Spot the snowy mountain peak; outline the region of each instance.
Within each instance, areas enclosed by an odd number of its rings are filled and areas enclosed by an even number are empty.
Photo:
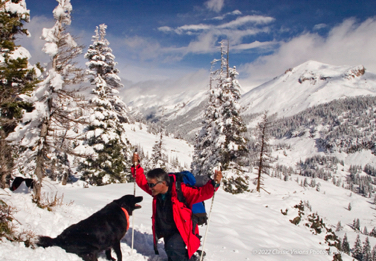
[[[334,66],[310,60],[294,68],[291,68],[285,71],[285,78],[295,74],[301,75],[300,76],[297,81],[301,84],[307,81],[312,85],[316,84],[319,80],[325,81],[332,78],[341,77],[341,76],[345,79],[350,80],[360,76],[364,75],[366,70],[363,65],[359,65],[354,67],[344,66]]]
[[[353,66],[336,66],[322,63],[315,61],[308,61],[293,68],[288,69],[280,76],[251,90],[242,96],[241,103],[245,110],[244,114],[260,113],[267,110],[271,113],[278,113],[278,117],[290,116],[295,114],[310,107],[344,97],[352,97],[362,95],[376,95],[376,75],[372,73],[368,73],[363,65]]]

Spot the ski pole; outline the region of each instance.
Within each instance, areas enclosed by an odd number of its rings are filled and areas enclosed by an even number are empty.
[[[206,239],[208,232],[210,221],[210,219],[214,203],[214,201],[216,191],[214,187],[214,193],[212,199],[211,206],[209,212],[208,220],[207,221],[207,225],[204,238],[203,242],[201,255],[200,257],[200,261],[204,260],[203,259],[204,251],[206,240]],[[220,170],[223,170],[221,169],[223,168],[219,167]]]
[[[132,235],[131,250],[131,254],[133,254],[134,240],[134,211],[132,214]],[[134,180],[134,196],[136,196],[136,180]],[[138,162],[135,161],[134,164],[135,170],[136,172],[136,167]],[[137,154],[137,149],[136,147],[134,154],[138,155]],[[132,159],[133,161],[133,158]]]

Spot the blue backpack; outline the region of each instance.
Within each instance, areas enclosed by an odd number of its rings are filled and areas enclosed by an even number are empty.
[[[199,176],[195,177],[191,172],[187,171],[183,171],[178,173],[170,173],[176,176],[176,189],[178,200],[188,206],[185,198],[181,190],[181,182],[188,186],[193,187],[200,187],[206,184],[210,180],[209,176]],[[193,228],[195,228],[195,224],[200,225],[207,224],[207,218],[208,220],[207,214],[205,208],[204,202],[199,202],[192,205],[192,214]]]

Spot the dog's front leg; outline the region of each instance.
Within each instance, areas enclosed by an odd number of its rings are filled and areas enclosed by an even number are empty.
[[[116,261],[114,260],[116,259],[112,258],[111,253],[111,248],[109,248],[105,251],[106,257],[106,259],[109,260]]]
[[[117,261],[122,261],[122,256],[120,244],[120,241],[116,242],[118,243],[115,243],[112,247],[114,250],[117,256]]]

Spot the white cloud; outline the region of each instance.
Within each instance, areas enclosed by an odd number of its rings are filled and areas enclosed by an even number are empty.
[[[209,1],[205,2],[205,6],[210,10],[217,12],[220,12],[222,9],[224,5],[224,0],[207,0]]]
[[[50,61],[50,57],[43,52],[42,49],[44,47],[45,41],[40,39],[40,37],[42,34],[42,28],[51,28],[54,24],[54,19],[49,19],[43,16],[34,16],[30,21],[23,26],[28,29],[32,37],[21,36],[16,42],[27,49],[28,49],[32,56],[30,60],[31,64],[36,64],[34,63],[40,62],[41,64],[46,63]]]
[[[255,41],[255,42],[243,44],[236,45],[231,47],[231,50],[237,51],[241,50],[245,50],[258,48],[269,49],[279,43],[272,41],[267,42],[263,42]]]
[[[202,69],[194,71],[167,69],[156,69],[132,67],[127,70],[131,72],[134,79],[134,83],[129,83],[127,87],[121,90],[125,101],[128,102],[132,101],[136,97],[142,95],[155,95],[158,97],[162,97],[165,95],[170,97],[175,94],[178,94],[182,92],[190,92],[197,93],[198,91],[207,90],[209,81],[208,79],[209,71]]]
[[[255,44],[251,45],[245,44],[242,43],[243,38],[247,36],[253,36],[262,33],[266,33],[270,32],[270,28],[264,25],[274,22],[276,20],[271,17],[255,15],[250,15],[246,16],[240,17],[232,21],[218,25],[202,24],[183,25],[174,29],[166,26],[158,28],[159,31],[166,32],[175,32],[176,34],[197,35],[196,39],[192,40],[186,47],[163,48],[162,52],[168,52],[179,53],[182,55],[178,56],[174,55],[173,58],[180,59],[185,55],[189,53],[209,53],[218,51],[217,44],[220,37],[225,37],[230,40],[230,44],[238,50],[251,49],[256,48]],[[237,9],[233,14],[242,14]]]
[[[233,15],[239,15],[243,14],[240,12],[242,11],[236,10],[235,11],[227,13],[221,16],[218,16],[211,19],[214,20],[223,20],[226,16]]]
[[[367,70],[376,73],[376,60],[373,58],[376,57],[376,36],[374,32],[376,31],[376,18],[371,18],[359,24],[355,19],[348,19],[331,29],[331,30],[326,38],[315,33],[305,33],[285,42],[280,43],[280,47],[271,55],[260,57],[254,62],[241,67],[241,71],[249,74],[248,83],[251,84],[263,82],[281,74],[287,69],[298,65],[308,60],[314,60],[325,63],[336,65],[356,65],[361,64],[365,66]]]
[[[216,50],[215,46],[217,42],[218,37],[212,32],[210,32],[203,34],[199,35],[196,41],[191,41],[185,50],[185,53],[210,53]]]
[[[177,34],[181,34],[185,32],[199,31],[212,29],[214,27],[210,25],[201,24],[197,24],[199,25],[186,25],[179,27],[178,28],[174,30]]]
[[[327,25],[322,23],[318,24],[316,24],[313,28],[313,30],[319,30],[324,28],[328,26]]]
[[[218,28],[237,28],[243,25],[248,23],[261,24],[267,24],[273,22],[275,19],[271,17],[268,17],[256,15],[251,15],[253,16],[246,16],[240,17],[235,20],[228,23],[223,24],[218,26]]]
[[[171,27],[165,26],[161,26],[163,27],[159,27],[158,30],[164,32],[169,32],[174,31]]]
[[[199,24],[185,25],[178,27],[175,29],[173,29],[167,26],[159,27],[158,30],[165,32],[169,32],[173,31],[178,34],[182,34],[184,33],[189,34],[193,32],[202,31],[212,30],[233,29],[237,29],[240,27],[250,23],[257,25],[262,24],[268,24],[274,22],[275,20],[274,18],[270,17],[255,15],[251,15],[253,16],[246,16],[240,17],[230,22],[226,23],[216,26],[205,24]]]

